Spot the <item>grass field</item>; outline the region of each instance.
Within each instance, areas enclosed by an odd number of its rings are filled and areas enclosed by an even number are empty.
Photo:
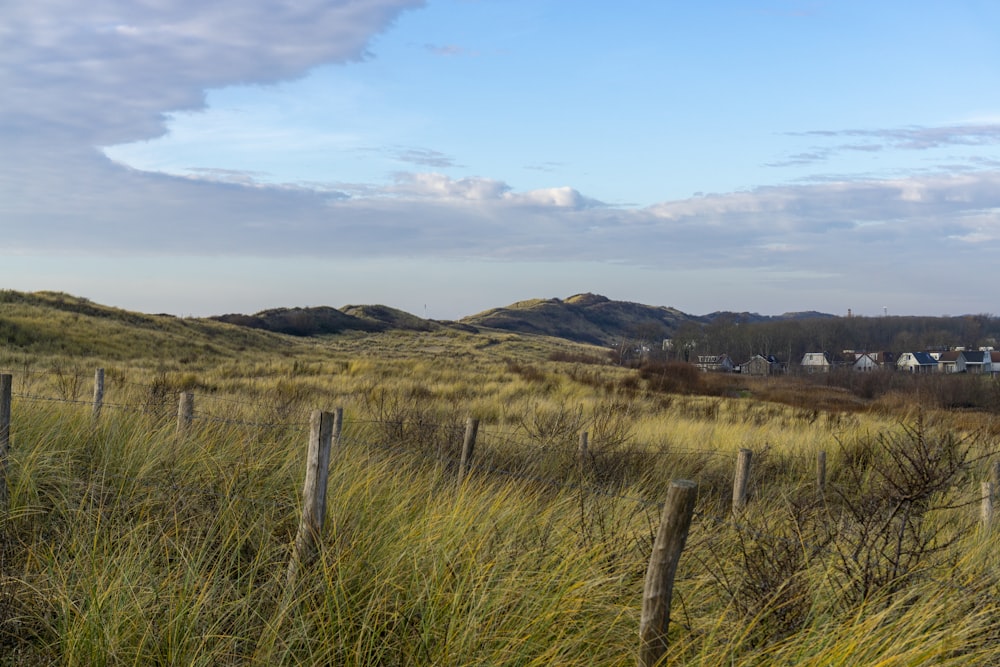
[[[0,644],[5,664],[635,665],[643,579],[669,480],[687,478],[699,483],[695,515],[677,576],[666,665],[1000,665],[996,536],[980,522],[981,486],[997,453],[997,418],[988,411],[941,410],[901,392],[869,400],[841,388],[789,379],[667,378],[605,364],[600,350],[545,338],[446,329],[298,339],[201,321],[143,320],[64,299],[62,306],[5,303],[0,322],[23,339],[0,348],[0,371],[14,378],[8,504],[0,547]],[[310,411],[345,408],[344,438],[331,463],[327,515],[319,558],[289,589],[285,576],[299,519]],[[740,448],[754,451],[748,508],[736,518],[730,513],[733,467]],[[457,457],[467,416],[481,419],[472,474],[457,484]],[[189,433],[176,432],[178,393],[195,395],[195,420]],[[105,406],[95,422],[90,404],[95,367],[106,370]],[[819,451],[827,454],[827,492],[817,490],[815,464]],[[575,457],[580,431],[589,432],[589,457],[582,468]]]

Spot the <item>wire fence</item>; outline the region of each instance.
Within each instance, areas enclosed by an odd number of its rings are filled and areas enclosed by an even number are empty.
[[[579,460],[579,453],[563,443],[556,444],[507,430],[486,427],[478,431],[477,439],[482,450],[468,464],[468,473],[542,486],[558,491],[632,504],[640,511],[664,510],[664,501],[615,490],[629,485],[620,478],[604,484],[596,484],[587,473],[596,463],[591,452],[590,466]],[[428,454],[435,465],[458,469],[464,460],[455,454],[462,437],[464,426],[453,422],[441,422],[422,418],[416,421],[356,418],[348,422],[340,445],[346,449],[361,448],[393,456]],[[197,394],[198,408],[189,415],[191,422],[267,431],[299,431],[309,424],[300,408],[284,408],[290,419],[277,421],[240,418],[235,415],[274,410],[273,401],[245,401],[232,397]],[[703,540],[719,539],[712,531],[732,530],[756,540],[785,544],[836,558],[844,555],[825,544],[811,543],[804,537],[773,534],[747,523],[732,513],[702,510],[693,514]],[[24,390],[11,391],[12,399],[43,404],[60,404],[97,409],[95,400],[80,399],[87,376],[79,374],[69,379],[65,372],[21,369],[15,386],[31,389],[43,379],[64,383],[60,396]],[[115,403],[100,399],[100,408],[140,415],[155,414],[164,419],[174,415],[176,392],[168,391],[162,383],[121,381],[120,387],[147,395],[129,397],[126,390]],[[127,481],[151,488],[258,505],[264,502],[285,511],[292,511],[299,505],[291,494],[285,499],[230,493],[215,486],[131,479],[104,471],[94,474],[121,482]],[[708,448],[678,447],[657,448],[638,444],[616,447],[615,456],[657,457],[672,456],[702,457],[724,463],[737,463],[737,454]],[[563,455],[563,474],[558,477],[532,469],[522,463],[533,457],[551,457],[555,453]],[[965,509],[981,504],[982,496],[978,490],[973,494],[957,494],[955,501],[938,509]],[[431,453],[405,441],[415,430],[430,434],[437,440]],[[939,581],[924,571],[920,577],[969,593],[973,590],[948,580]],[[441,447],[441,441],[450,442],[452,447]],[[373,437],[373,431],[387,436],[379,438]]]
[[[267,420],[236,418],[231,413],[244,413],[273,408],[273,404],[265,401],[251,401],[208,393],[197,393],[198,408],[190,416],[192,420],[206,423],[260,429],[299,429],[308,426],[308,413],[301,409],[288,409],[289,415],[297,417],[289,420]],[[513,448],[525,453],[544,454],[556,451],[567,453],[565,443],[553,443],[504,430],[483,427],[478,432],[477,441],[491,449]],[[100,408],[147,415],[155,411],[164,416],[173,416],[176,405],[174,401],[178,392],[162,391],[162,384],[122,380],[114,383],[126,387],[160,391],[163,395],[156,402],[146,399],[121,402],[100,401]],[[372,427],[384,432],[394,430],[404,436],[414,428],[437,434],[449,434],[454,443],[460,441],[464,425],[421,418],[417,421],[355,418],[349,423],[354,427]],[[530,474],[477,461],[472,467],[479,472],[500,475],[579,490],[585,488],[598,495],[628,500],[642,504],[663,506],[659,501],[609,493],[606,489],[583,485],[578,482]],[[634,454],[702,457],[735,462],[738,454],[707,448],[669,446],[658,448],[643,444],[615,448],[615,454],[619,456]],[[23,386],[25,377],[57,379],[71,377],[79,395],[84,382],[94,376],[78,371],[72,373],[55,370],[27,369],[10,369],[0,372],[19,376]],[[14,390],[11,396],[23,401],[95,407],[95,399],[72,398]],[[227,414],[206,410],[200,406],[205,402],[233,407]],[[460,462],[457,458],[444,456],[443,462],[456,465]],[[362,445],[372,446],[378,443],[370,440]],[[978,496],[967,504],[979,503]]]
[[[511,448],[528,455],[544,455],[556,450],[559,446],[537,441],[514,433],[484,428],[478,432],[478,440],[483,447],[479,458],[471,463],[471,470],[478,474],[498,476],[545,485],[552,488],[584,492],[597,496],[636,503],[643,506],[662,507],[661,501],[614,493],[605,488],[565,479],[559,479],[489,463],[489,452],[496,449]],[[460,441],[464,426],[424,419],[415,425],[402,420],[354,419],[349,425],[358,430],[398,431],[399,435],[405,437],[408,429],[414,427],[450,438],[456,443]],[[234,418],[200,408],[190,414],[191,422],[257,429],[302,429],[309,425],[305,418],[285,421],[263,421]],[[145,400],[137,400],[129,403],[100,400],[100,408],[141,415],[159,412],[162,418],[174,415],[174,403],[164,400],[155,405]],[[33,392],[13,391],[11,396],[20,401],[47,404],[59,404],[94,408],[95,400],[42,394]],[[412,448],[400,444],[392,445],[370,437],[354,436],[348,434],[343,441],[345,445],[372,448],[395,453],[412,453]],[[253,410],[260,407],[263,403],[242,401],[232,398],[197,394],[198,406],[206,402]],[[436,463],[454,467],[460,465],[460,459],[440,450],[436,456]],[[21,376],[60,378],[58,371],[18,371]],[[719,452],[707,449],[699,450],[687,448],[671,450],[678,453],[720,456]],[[124,386],[143,389],[156,388],[153,383],[124,382]],[[79,374],[78,378],[82,383],[84,376]],[[14,382],[15,386],[24,382]]]

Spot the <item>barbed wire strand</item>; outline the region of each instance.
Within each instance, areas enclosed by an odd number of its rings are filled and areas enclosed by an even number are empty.
[[[663,509],[664,502],[613,493],[597,487],[484,464],[478,459],[469,464],[470,472],[486,473],[545,485],[563,490],[584,492],[588,494],[637,504],[641,507]],[[695,512],[695,518],[709,523],[713,528],[729,527],[758,539],[776,541],[807,547],[814,551],[838,557],[842,555],[837,551],[818,545],[764,532],[732,520],[722,520],[704,513]],[[394,420],[352,419],[351,426],[389,426],[400,429],[406,426],[450,431],[457,437],[465,427],[453,422],[448,423],[428,421],[413,422],[405,419]],[[560,447],[522,438],[510,433],[483,429],[476,435],[502,444],[530,448],[539,453],[544,453]],[[192,418],[207,422],[257,428],[289,428],[307,426],[308,422],[292,422],[274,423],[229,419],[199,412]],[[625,451],[642,453],[723,456],[733,458],[735,454],[708,449],[674,447],[666,445],[659,452],[637,448]],[[395,446],[345,437],[342,432],[341,446],[364,446],[394,453],[414,453],[413,448],[400,444]],[[12,391],[13,397],[29,401],[93,406],[95,401],[62,398]],[[174,484],[166,487],[176,491],[196,492],[222,498],[260,502],[264,499],[234,496],[217,492],[208,492],[205,488]],[[132,411],[136,413],[148,413],[151,406],[147,404],[119,404],[101,402],[102,408]],[[260,403],[249,403],[235,399],[199,394],[199,398],[207,398],[241,406],[260,407]],[[978,495],[972,499],[934,509],[960,509],[970,507],[982,501]],[[446,456],[438,458],[439,463],[455,466],[462,462],[458,459]],[[929,579],[937,583],[969,593],[968,588],[958,584]],[[31,371],[32,375],[60,375],[56,372]],[[131,480],[146,486],[161,486],[145,481]],[[106,477],[121,478],[125,477],[107,473]]]

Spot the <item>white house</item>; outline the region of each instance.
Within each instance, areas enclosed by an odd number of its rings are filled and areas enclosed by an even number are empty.
[[[926,352],[907,352],[900,355],[896,362],[896,366],[898,370],[917,373],[923,373],[936,371],[938,366],[938,361],[930,354]]]
[[[950,351],[946,352],[942,352],[938,357],[938,366],[937,371],[945,373],[954,373],[959,371],[958,363],[959,355],[962,354],[958,351]]]
[[[807,372],[830,372],[832,365],[832,361],[828,353],[824,352],[809,352],[804,355],[801,364],[802,369]]]
[[[856,361],[852,365],[853,370],[862,372],[878,370],[880,366],[874,353],[861,353],[857,355]]]

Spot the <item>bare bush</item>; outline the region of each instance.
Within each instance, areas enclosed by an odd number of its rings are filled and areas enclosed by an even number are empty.
[[[84,374],[79,368],[73,367],[66,367],[60,364],[53,367],[53,372],[55,376],[55,386],[60,398],[67,401],[75,401],[79,399],[84,385]]]
[[[572,444],[576,443],[580,432],[584,430],[585,421],[582,406],[574,409],[562,405],[552,408],[540,402],[533,402],[526,405],[524,409],[512,415],[515,426],[532,440],[543,446],[551,446]]]
[[[368,431],[367,435],[376,444],[384,447],[401,448],[442,459],[451,460],[456,458],[461,444],[462,425],[455,415],[443,415],[426,407],[426,401],[410,392],[394,392],[382,387],[371,384],[361,392],[363,417]]]
[[[759,527],[749,524],[736,526],[736,556],[740,575],[736,580],[720,582],[731,598],[735,611],[744,619],[753,619],[753,639],[760,642],[779,640],[795,633],[808,622],[808,614],[812,601],[808,582],[809,552],[817,550],[815,546],[805,545],[795,530],[796,523],[783,516],[780,522],[771,522]]]
[[[701,371],[690,363],[671,361],[665,362],[647,363],[640,368],[640,375],[646,382],[648,388],[652,391],[691,394],[700,393],[703,389],[703,380]]]
[[[835,554],[834,566],[845,578],[844,597],[849,604],[861,603],[876,592],[891,594],[901,589],[913,572],[939,564],[937,558],[962,535],[962,531],[948,522],[929,520],[929,515],[960,503],[959,492],[975,459],[973,453],[978,443],[977,436],[960,436],[950,431],[930,432],[921,415],[913,425],[903,425],[901,432],[864,438],[844,451],[844,467],[838,483],[831,485],[831,501],[828,507],[828,518],[815,533],[826,532]]]

